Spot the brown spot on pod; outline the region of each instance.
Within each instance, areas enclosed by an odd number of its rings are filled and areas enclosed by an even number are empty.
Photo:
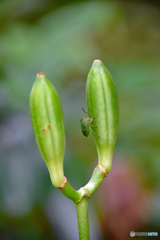
[[[51,127],[48,123],[46,127],[49,131],[51,128]]]
[[[41,130],[45,133],[49,132],[45,129],[43,129]]]

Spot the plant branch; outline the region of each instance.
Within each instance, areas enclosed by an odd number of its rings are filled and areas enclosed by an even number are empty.
[[[94,170],[90,180],[89,181],[86,185],[79,190],[79,193],[81,189],[85,189],[88,193],[90,197],[99,187],[102,183],[105,177],[106,177],[106,173],[103,171],[102,170],[99,165],[97,165]]]
[[[78,191],[77,191],[72,187],[67,179],[66,178],[65,186],[64,184],[63,188],[59,188],[63,195],[64,195],[75,202],[81,201],[80,200],[82,197],[82,193]]]

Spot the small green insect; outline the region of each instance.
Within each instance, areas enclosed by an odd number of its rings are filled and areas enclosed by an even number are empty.
[[[85,115],[80,121],[81,121],[81,126],[82,132],[85,137],[88,137],[89,133],[89,130],[93,133],[98,137],[101,138],[90,128],[92,127],[96,127],[98,126],[94,126],[90,124],[94,118],[89,117],[88,114],[88,112],[87,114],[83,108],[81,109],[84,111]]]

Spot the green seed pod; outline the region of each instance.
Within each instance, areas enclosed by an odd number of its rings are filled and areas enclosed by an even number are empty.
[[[58,94],[56,90],[52,84],[43,73],[38,73],[31,91],[30,100],[30,107],[31,119],[34,133],[37,144],[50,173],[51,180],[53,185],[58,188],[62,183],[64,178],[63,165],[64,154],[65,146],[65,138],[64,125],[63,114],[60,100]]]
[[[118,127],[118,102],[117,91],[114,83],[110,74],[103,64],[100,60],[95,60],[93,63],[87,78],[86,94],[87,96],[87,104],[89,117],[94,118],[92,124],[98,127],[94,128],[90,125],[92,129],[99,137],[93,134],[94,140],[97,148],[99,165],[103,166],[106,170],[108,174],[111,169],[113,152],[115,145],[117,137]]]

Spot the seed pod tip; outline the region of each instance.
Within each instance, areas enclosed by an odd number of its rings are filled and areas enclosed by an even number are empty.
[[[37,77],[44,75],[44,74],[45,73],[41,72],[37,74]]]

